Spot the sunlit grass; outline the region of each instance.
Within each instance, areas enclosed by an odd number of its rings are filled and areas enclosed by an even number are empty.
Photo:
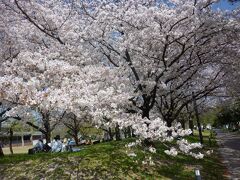
[[[219,161],[216,153],[202,160],[197,160],[191,157],[185,155],[181,155],[174,157],[169,156],[164,153],[165,146],[159,142],[155,142],[155,146],[157,150],[157,154],[152,154],[142,147],[136,147],[129,149],[124,146],[129,142],[135,141],[132,139],[125,139],[127,140],[119,141],[107,142],[94,145],[84,146],[80,152],[70,153],[43,153],[32,155],[23,154],[7,155],[4,158],[0,159],[0,164],[4,165],[4,175],[11,179],[18,177],[29,179],[27,178],[37,179],[40,177],[47,177],[47,179],[69,179],[78,177],[80,179],[88,178],[91,179],[97,178],[104,179],[194,179],[194,172],[195,168],[199,168],[203,177],[206,179],[223,179],[223,168]],[[147,161],[151,157],[155,165],[143,164],[143,161]],[[138,157],[128,157],[126,151],[135,153]],[[189,138],[193,142],[199,141],[197,136],[193,136]],[[206,142],[206,148],[210,148],[207,140]]]
[[[13,147],[13,153],[16,154],[24,154],[28,153],[28,149],[32,148],[34,146],[16,146],[18,147]],[[4,147],[3,150],[4,154],[10,154],[10,150],[9,147]]]

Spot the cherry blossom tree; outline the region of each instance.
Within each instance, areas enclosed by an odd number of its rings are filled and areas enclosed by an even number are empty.
[[[48,117],[48,112],[72,113],[81,118],[80,108],[87,107],[92,116],[95,124],[114,127],[132,127],[135,133],[141,137],[146,139],[166,141],[172,141],[174,137],[187,135],[191,132],[182,130],[178,125],[173,125],[179,114],[192,100],[192,91],[195,95],[194,99],[201,99],[223,84],[220,80],[223,76],[221,63],[230,57],[224,50],[232,45],[230,38],[237,23],[235,19],[228,19],[220,12],[211,12],[211,5],[216,1],[195,1],[191,0],[181,1],[171,0],[167,3],[149,0],[99,1],[37,1],[1,0],[1,7],[4,12],[3,18],[11,35],[21,46],[16,56],[12,56],[12,60],[6,60],[1,66],[1,75],[0,79],[1,99],[17,102],[18,104],[27,108],[36,108]],[[179,142],[179,151],[190,154],[190,149],[200,145],[192,146],[183,140]],[[108,118],[111,122],[103,123],[103,118]],[[176,151],[172,149],[167,153],[175,155]],[[191,154],[198,157],[202,155]]]
[[[28,59],[28,53],[26,56],[22,57],[23,54],[19,54],[19,59],[16,59],[10,63],[18,63],[9,67],[18,67],[15,70],[13,68],[9,69],[6,67],[10,64],[3,64],[2,68],[5,73],[6,75],[1,78],[2,82],[1,87],[2,98],[15,103],[19,105],[11,110],[10,114],[19,114],[19,112],[22,116],[29,115],[33,115],[29,111],[33,110],[40,113],[41,126],[37,126],[37,125],[29,121],[26,123],[42,132],[45,135],[47,142],[50,142],[50,136],[52,131],[56,126],[62,118],[67,108],[63,108],[65,105],[64,100],[70,101],[68,97],[64,93],[61,89],[55,89],[52,85],[60,86],[61,76],[66,79],[68,72],[65,70],[56,68],[60,64],[53,62],[54,67],[50,67],[48,63],[45,70],[44,66],[44,62],[40,62],[35,53],[35,62],[31,61],[33,59]],[[56,77],[51,74],[44,74],[48,71],[51,73],[51,68],[55,68]],[[11,77],[15,71],[19,72],[18,77]],[[74,72],[72,68],[69,72]],[[41,64],[34,64],[37,62]],[[21,60],[25,60],[23,63]],[[20,74],[21,71],[24,74]],[[58,71],[61,75],[59,76]]]
[[[101,54],[115,67],[125,67],[133,86],[133,90],[138,94],[130,99],[136,112],[140,112],[143,118],[145,117],[150,118],[150,112],[155,106],[155,102],[158,102],[160,113],[170,127],[173,122],[184,107],[188,104],[192,102],[192,92],[194,92],[196,99],[200,99],[211,93],[222,85],[222,78],[224,74],[219,63],[222,58],[227,58],[226,53],[222,50],[230,45],[229,37],[231,32],[232,24],[220,14],[213,13],[210,7],[215,1],[180,1],[171,1],[172,5],[168,5],[153,1],[125,1],[117,2],[105,1],[96,7],[84,5],[86,15],[90,18],[91,22],[86,31],[82,33],[84,40],[89,42],[95,50]]]

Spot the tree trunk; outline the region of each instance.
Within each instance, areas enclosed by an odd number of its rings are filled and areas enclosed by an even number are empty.
[[[1,140],[0,142],[0,157],[3,157],[4,156],[3,149],[2,150],[3,144]]]
[[[0,146],[0,157],[3,157],[4,155],[3,150],[1,144]]]
[[[24,147],[24,135],[22,131],[21,137],[22,147]]]
[[[115,131],[115,136],[117,141],[120,140],[121,140],[120,131],[119,126],[120,125],[116,124]]]
[[[51,132],[45,132],[44,135],[45,135],[46,143],[51,143]]]
[[[49,115],[50,116],[49,112],[45,113],[42,113],[43,119],[43,124],[45,132],[44,133],[46,139],[46,143],[50,143],[51,141],[51,133],[53,129],[51,127],[50,123],[50,119]]]
[[[142,110],[142,118],[146,118],[151,119],[149,118],[150,110],[146,108],[145,108]]]
[[[134,133],[134,129],[131,129],[131,137],[136,137],[136,135]]]
[[[2,141],[0,141],[0,157],[3,157],[4,155],[2,147]],[[1,122],[0,124],[0,132],[1,130]]]
[[[79,144],[78,137],[78,133],[75,132],[73,136],[74,139],[77,147]]]
[[[13,132],[12,128],[10,128],[9,133],[10,133],[9,142],[9,146],[11,154],[13,154],[12,142],[13,140]]]
[[[239,122],[234,122],[234,128],[235,130],[239,130],[238,123]]]
[[[131,138],[132,137],[131,128],[130,126],[127,128],[128,138]]]
[[[113,139],[113,135],[111,129],[112,128],[109,128],[108,133],[109,133],[110,141],[114,140]]]
[[[193,120],[190,116],[189,121],[189,128],[190,128],[192,132],[191,135],[193,135],[194,128],[193,121]]]
[[[126,139],[128,136],[128,128],[124,128],[124,138]]]
[[[183,119],[181,119],[180,122],[183,129],[187,128],[186,127],[185,124],[185,120]]]
[[[199,118],[198,112],[196,112],[197,125],[198,127],[199,135],[200,143],[203,144],[203,141],[202,130]]]
[[[44,121],[43,126],[44,124],[45,133],[44,134],[46,139],[46,143],[50,143],[51,141],[51,129],[49,121],[49,114],[47,113],[42,117],[44,117]]]
[[[167,119],[167,127],[171,127],[172,125],[172,120],[171,119]]]
[[[165,120],[167,123],[167,127],[171,127],[172,125],[172,121],[173,123],[172,119],[168,118],[165,119]],[[168,136],[172,136],[172,130],[168,130],[168,132],[167,130]]]
[[[196,99],[194,98],[194,94],[193,92],[193,97],[194,109],[197,122],[198,129],[199,133],[200,143],[203,144],[203,139],[201,126],[200,121],[198,110],[196,102]]]
[[[132,136],[131,128],[129,125],[128,127],[124,129],[124,133],[125,139],[127,138],[131,138]]]
[[[192,132],[191,134],[193,137],[193,132],[194,128],[193,121],[192,113],[189,109],[188,103],[186,106],[188,117],[189,128],[190,128]]]

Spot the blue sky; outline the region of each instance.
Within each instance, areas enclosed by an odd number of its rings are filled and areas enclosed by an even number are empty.
[[[222,0],[216,4],[213,5],[213,9],[215,9],[215,10],[219,8],[219,9],[224,10],[230,10],[230,11],[235,9],[240,6],[240,2],[236,3],[233,4],[229,2],[226,0]]]

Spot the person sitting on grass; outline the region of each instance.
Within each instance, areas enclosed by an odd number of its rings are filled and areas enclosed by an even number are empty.
[[[58,134],[54,139],[51,144],[51,151],[54,152],[61,152],[62,150],[62,142],[60,141],[60,137]]]
[[[34,147],[35,152],[39,152],[43,151],[44,143],[43,145],[43,140],[41,139],[40,138]]]
[[[43,147],[43,150],[44,152],[48,152],[51,151],[51,146],[50,147],[48,143],[45,143]],[[51,144],[50,144],[51,145]]]
[[[43,140],[41,139],[37,140],[39,141],[34,145],[34,147],[28,150],[28,154],[34,154],[39,152],[43,152],[44,148]]]

